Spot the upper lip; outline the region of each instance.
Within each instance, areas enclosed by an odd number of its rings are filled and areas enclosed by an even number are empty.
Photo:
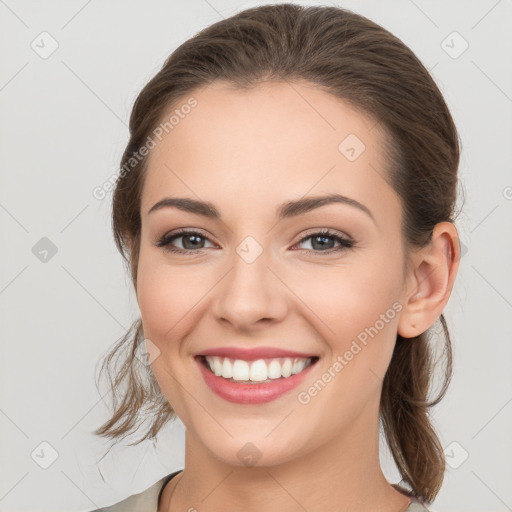
[[[319,357],[315,354],[298,352],[274,347],[257,347],[253,348],[231,347],[217,347],[204,350],[196,355],[201,356],[212,356],[227,357],[232,359],[253,360],[269,358],[290,357],[304,358]]]

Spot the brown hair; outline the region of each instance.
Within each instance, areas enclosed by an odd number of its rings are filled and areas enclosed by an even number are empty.
[[[306,7],[290,4],[274,4],[248,9],[206,28],[177,48],[137,97],[130,118],[130,138],[123,155],[113,198],[112,222],[115,242],[130,270],[135,291],[141,228],[140,201],[148,157],[132,160],[166,113],[194,91],[219,79],[240,88],[249,88],[263,81],[306,80],[349,103],[379,121],[391,142],[388,148],[389,170],[386,178],[400,198],[403,213],[402,230],[404,249],[408,251],[424,247],[429,243],[435,225],[442,221],[454,222],[460,142],[452,117],[439,89],[422,63],[402,41],[369,19],[339,7]],[[444,381],[437,398],[427,401],[435,365],[431,340],[433,327],[412,339],[405,339],[398,335],[392,358],[383,383],[380,416],[387,442],[404,482],[410,486],[412,494],[430,503],[441,488],[445,467],[443,449],[429,418],[429,409],[444,397],[452,376],[452,346],[445,318],[440,314],[444,342]],[[142,322],[138,319],[103,361],[102,372],[108,368],[114,415],[93,433],[118,440],[138,430],[142,407],[154,414],[151,426],[138,442],[155,437],[165,422],[176,418],[176,414],[161,392],[148,364],[141,364],[136,353],[144,342]],[[120,368],[114,367],[114,357],[124,351]],[[132,169],[126,171],[130,158]]]

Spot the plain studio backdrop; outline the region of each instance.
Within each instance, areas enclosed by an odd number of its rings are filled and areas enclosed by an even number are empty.
[[[179,419],[164,428],[156,443],[145,442],[135,447],[119,446],[98,463],[107,443],[91,434],[108,416],[107,399],[102,400],[94,383],[95,365],[138,315],[137,301],[110,232],[111,193],[98,200],[92,192],[115,175],[128,135],[127,124],[133,101],[144,84],[156,73],[173,49],[204,27],[243,9],[265,3],[230,0],[152,1],[46,1],[8,0],[0,2],[1,32],[0,98],[1,102],[1,265],[0,285],[1,323],[1,450],[0,511],[85,511],[110,504],[148,487],[163,476],[184,466],[184,427]],[[512,509],[512,288],[511,284],[512,208],[511,142],[512,138],[512,1],[369,0],[331,2],[369,17],[402,39],[431,71],[452,112],[463,143],[460,174],[466,193],[465,209],[456,222],[464,250],[456,284],[445,312],[453,340],[456,372],[446,397],[432,412],[448,461],[445,483],[431,509],[438,512],[500,512]],[[401,480],[387,448],[382,441],[381,462],[390,482]]]

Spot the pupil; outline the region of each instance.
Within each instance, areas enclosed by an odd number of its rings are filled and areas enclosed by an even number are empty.
[[[188,235],[184,237],[184,241],[188,239],[191,239],[196,240],[196,245],[198,240],[200,244],[200,241],[202,237],[194,235]],[[197,248],[194,244],[193,242],[191,248]],[[185,244],[184,244],[185,246],[187,245]],[[189,246],[188,248],[190,248]]]
[[[331,242],[335,242],[330,237],[326,236],[318,236],[313,238],[313,246],[315,249],[315,242],[319,240],[330,240]],[[320,243],[319,247],[321,248],[325,248],[327,244]]]

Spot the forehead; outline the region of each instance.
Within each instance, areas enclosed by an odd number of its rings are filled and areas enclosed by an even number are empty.
[[[375,120],[344,101],[307,82],[266,82],[242,91],[222,82],[215,82],[207,87],[195,91],[170,108],[162,118],[164,122],[192,97],[198,103],[183,113],[151,151],[142,198],[142,212],[146,211],[164,195],[186,195],[203,199],[227,205],[237,200],[246,209],[250,200],[253,205],[281,204],[284,199],[335,192],[351,197],[365,204],[374,205],[372,210],[396,208],[397,197],[384,179],[386,164],[384,149],[385,133]]]

